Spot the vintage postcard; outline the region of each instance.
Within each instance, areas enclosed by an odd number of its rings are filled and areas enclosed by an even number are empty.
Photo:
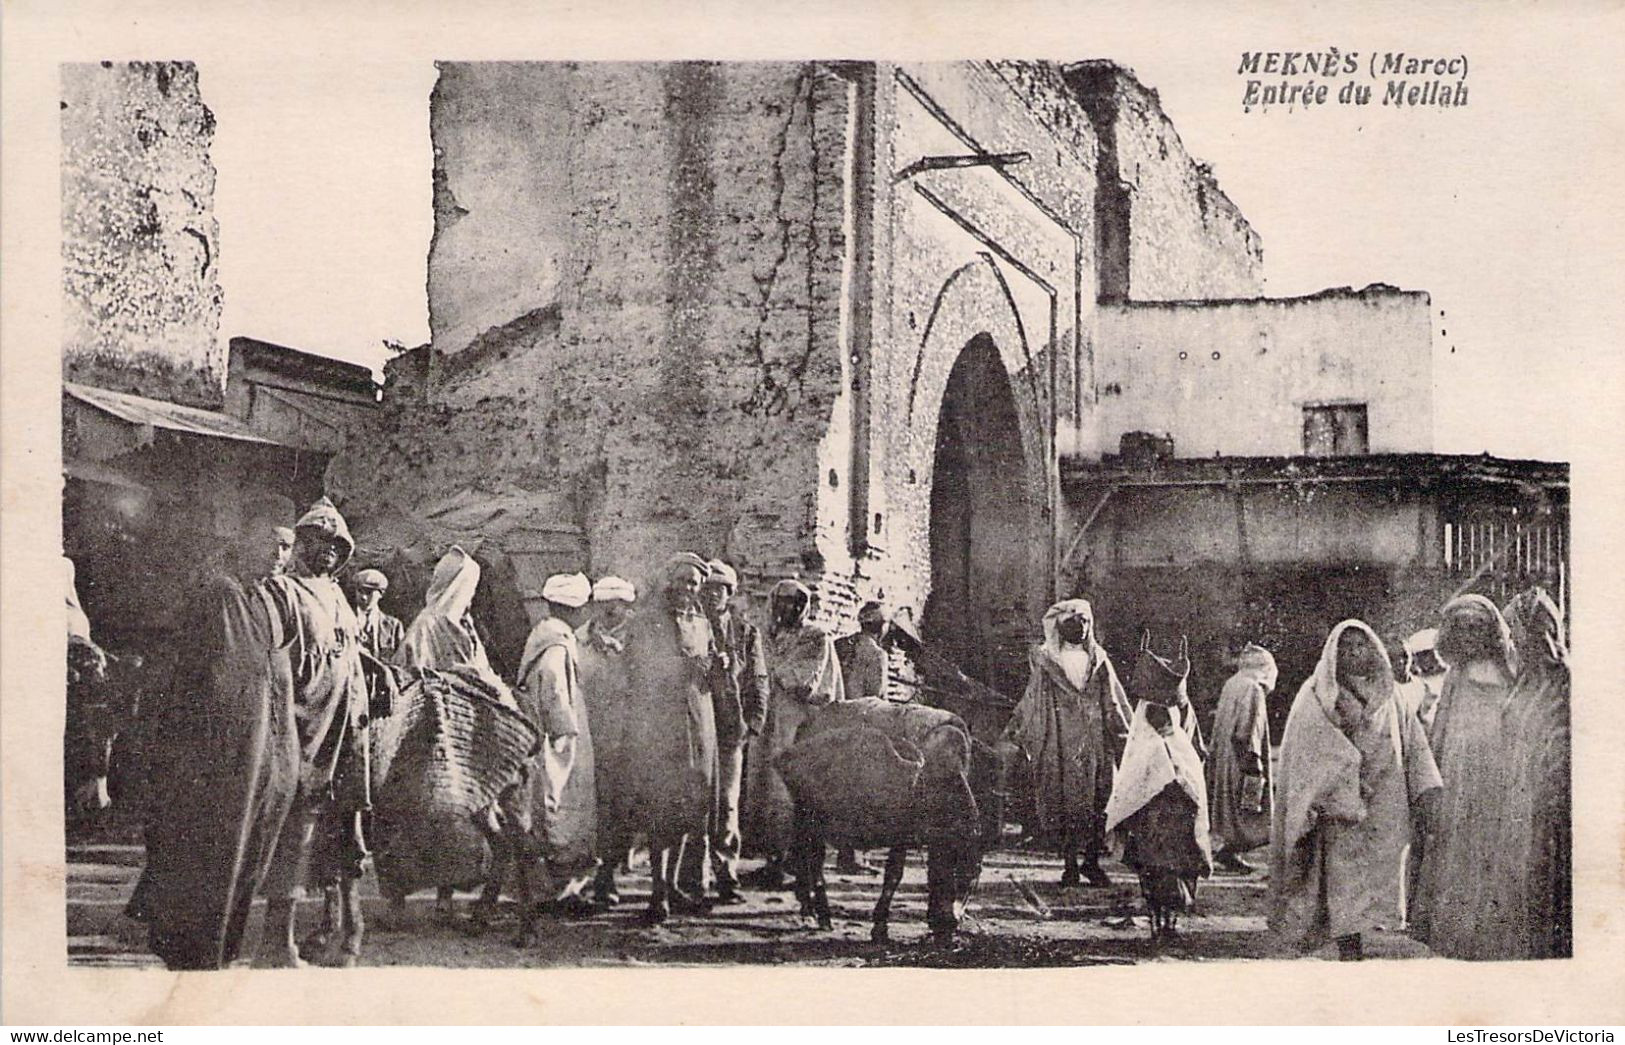
[[[4,12],[4,1019],[28,1023],[1616,1023],[1625,1009],[1618,613],[1605,594],[1618,553],[1623,28],[1618,4],[1416,5],[1355,12],[1285,5],[720,5],[692,15],[677,6],[10,4]]]

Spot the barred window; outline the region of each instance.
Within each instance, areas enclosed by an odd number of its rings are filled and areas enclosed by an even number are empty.
[[[1333,404],[1310,404],[1303,407],[1303,438],[1304,454],[1311,456],[1345,456],[1362,455],[1369,452],[1367,405],[1363,403],[1337,403]]]

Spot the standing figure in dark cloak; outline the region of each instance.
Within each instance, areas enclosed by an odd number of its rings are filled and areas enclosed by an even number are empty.
[[[1504,859],[1504,901],[1516,950],[1509,957],[1537,959],[1573,956],[1570,678],[1562,615],[1547,593],[1537,587],[1516,597],[1503,609],[1518,657],[1517,676],[1505,709],[1503,726],[1508,772],[1506,791],[1508,806],[1499,849]]]
[[[1028,761],[1040,835],[1064,857],[1063,888],[1080,884],[1080,852],[1083,876],[1091,886],[1106,887],[1112,883],[1098,863],[1104,843],[1105,810],[1115,768],[1128,736],[1129,712],[1124,691],[1106,651],[1095,641],[1092,610],[1086,599],[1071,599],[1053,605],[1043,619],[1045,642],[1031,652],[1031,680],[1004,733],[1004,739],[1018,747]]]
[[[265,881],[276,842],[299,787],[301,756],[295,724],[292,666],[271,602],[262,588],[222,578],[207,594],[192,619],[171,686],[157,687],[143,706],[140,727],[149,765],[145,866],[126,913],[147,925],[149,948],[172,970],[222,969],[237,959],[252,899]]]
[[[653,887],[646,919],[651,924],[663,922],[672,913],[698,913],[704,909],[703,901],[678,887],[677,874],[685,838],[702,838],[714,803],[716,740],[712,694],[712,670],[716,651],[710,624],[699,603],[700,589],[709,571],[705,560],[685,552],[668,563],[661,605],[638,614],[627,647],[627,693],[613,707],[621,721],[610,730],[627,749],[614,757],[631,771],[625,781],[626,811],[648,833]]]
[[[371,713],[386,713],[394,691],[388,670],[374,664],[381,702],[369,708],[367,659],[360,644],[358,622],[334,575],[354,550],[346,523],[324,497],[299,521],[291,569],[245,590],[225,581],[185,651],[172,693],[156,700],[145,728],[153,767],[148,863],[130,912],[147,921],[153,950],[174,968],[217,968],[235,960],[253,889],[261,886],[269,902],[258,965],[303,965],[294,936],[295,906],[306,878],[336,885],[342,902],[341,963],[352,964],[359,954],[362,930],[358,884],[365,847],[359,821],[368,804],[365,727]]]
[[[1495,882],[1504,872],[1504,855],[1499,849],[1508,796],[1506,790],[1507,752],[1503,736],[1503,713],[1513,686],[1516,659],[1507,625],[1496,605],[1481,595],[1467,595],[1453,600],[1444,608],[1437,650],[1449,668],[1429,739],[1444,784],[1436,830],[1425,839],[1412,911],[1414,934],[1441,956],[1467,960],[1499,960],[1513,957],[1515,947],[1507,924],[1510,912],[1501,905]]]
[[[1241,650],[1235,674],[1223,685],[1213,723],[1213,750],[1207,766],[1212,833],[1220,846],[1213,861],[1220,870],[1246,875],[1254,870],[1240,855],[1268,844],[1272,814],[1271,743],[1266,701],[1277,681],[1277,666],[1270,651],[1251,642]]]
[[[1170,662],[1153,654],[1148,633],[1144,636],[1129,688],[1137,704],[1120,769],[1115,777],[1106,812],[1106,830],[1119,832],[1123,840],[1123,863],[1136,871],[1151,920],[1152,941],[1166,940],[1176,934],[1179,914],[1194,910],[1199,879],[1212,873],[1207,794],[1203,769],[1204,745],[1186,687],[1190,664],[1184,640],[1177,660]]]

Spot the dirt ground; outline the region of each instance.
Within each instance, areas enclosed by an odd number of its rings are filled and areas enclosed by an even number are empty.
[[[458,913],[450,922],[436,916],[432,892],[412,897],[405,926],[387,926],[382,902],[370,877],[365,888],[368,929],[362,964],[379,966],[504,967],[757,964],[802,966],[987,968],[1259,959],[1296,956],[1278,949],[1264,926],[1266,883],[1261,877],[1220,876],[1202,883],[1198,912],[1183,918],[1179,942],[1153,948],[1132,872],[1108,860],[1112,888],[1059,888],[1060,864],[1055,858],[1020,848],[991,853],[957,939],[949,945],[932,942],[925,928],[924,853],[913,853],[893,906],[890,944],[870,942],[870,917],[881,878],[827,873],[835,928],[826,933],[802,924],[793,894],[750,892],[746,904],[718,908],[703,916],[676,916],[656,929],[642,926],[637,919],[650,889],[646,870],[621,878],[621,904],[610,912],[586,919],[544,918],[532,946],[516,948],[511,904],[484,934],[472,931],[465,912],[473,894],[459,894]],[[76,845],[70,851],[67,922],[71,965],[159,966],[145,950],[143,927],[121,914],[140,869],[139,845]],[[1379,934],[1365,943],[1368,958],[1425,957],[1427,949],[1399,934]],[[251,955],[258,941],[262,904],[257,904],[243,953]],[[307,901],[300,916],[314,928],[320,904]],[[1136,916],[1131,927],[1107,925],[1125,915]],[[1040,903],[1025,897],[1017,882],[1028,884]],[[1332,958],[1330,948],[1314,956]],[[877,866],[884,854],[869,855]]]

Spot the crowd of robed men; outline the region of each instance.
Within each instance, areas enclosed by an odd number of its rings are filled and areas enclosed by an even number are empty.
[[[686,553],[671,558],[651,597],[620,577],[551,576],[512,687],[493,670],[469,612],[479,580],[479,564],[455,546],[437,563],[422,612],[407,626],[378,608],[389,579],[376,569],[337,578],[354,549],[342,516],[324,499],[285,538],[288,566],[249,586],[225,582],[199,626],[169,700],[145,711],[147,734],[171,738],[170,756],[150,756],[146,867],[129,911],[147,922],[152,949],[174,968],[220,967],[236,959],[252,896],[269,900],[259,964],[298,964],[312,948],[293,932],[301,885],[328,892],[333,961],[352,964],[361,949],[359,877],[368,854],[366,740],[369,721],[390,714],[412,672],[455,671],[531,717],[545,741],[525,783],[490,809],[493,839],[523,827],[546,906],[583,916],[618,903],[615,875],[640,833],[649,844],[653,884],[646,919],[740,902],[741,890],[785,887],[794,808],[773,763],[822,704],[886,695],[885,613],[869,603],[842,649],[811,620],[812,592],[794,580],[773,586],[763,631],[733,605],[739,579],[728,564]],[[1408,929],[1440,955],[1475,959],[1555,957],[1571,952],[1568,675],[1561,614],[1537,589],[1500,608],[1479,595],[1455,598],[1442,610],[1436,653],[1448,668],[1437,703],[1407,698],[1406,668],[1363,621],[1344,621],[1330,632],[1317,668],[1299,689],[1276,749],[1265,709],[1278,672],[1268,650],[1248,643],[1223,688],[1207,743],[1188,695],[1189,656],[1162,659],[1144,641],[1125,686],[1098,638],[1089,602],[1072,598],[1049,608],[1025,693],[999,739],[1009,763],[1026,769],[1032,835],[1063,858],[1062,886],[1109,886],[1100,862],[1112,837],[1139,880],[1154,939],[1176,934],[1179,914],[1195,908],[1199,881],[1215,872],[1251,873],[1241,854],[1269,847],[1270,927],[1306,951],[1334,940],[1342,958],[1358,958],[1370,931]],[[738,867],[748,848],[766,861],[742,882]],[[288,694],[286,702],[239,698],[269,685]],[[852,852],[842,852],[843,870],[863,870]]]
[[[496,856],[525,860],[526,894],[535,878],[542,907],[582,916],[617,904],[616,871],[640,836],[649,846],[654,885],[645,917],[651,922],[741,901],[739,868],[746,838],[766,860],[750,884],[783,888],[793,809],[773,762],[818,705],[885,694],[888,660],[879,640],[886,622],[877,603],[862,607],[859,632],[840,644],[811,623],[812,592],[792,579],[773,586],[765,633],[733,606],[739,580],[731,565],[684,552],[669,559],[651,597],[621,577],[558,574],[545,581],[541,618],[530,632],[513,683],[494,671],[471,613],[481,568],[461,547],[451,547],[436,564],[422,609],[408,626],[379,608],[389,578],[374,568],[341,574],[355,547],[341,514],[324,498],[283,534],[270,575],[246,584],[222,577],[189,633],[174,682],[142,708],[146,864],[127,913],[145,922],[153,951],[175,968],[223,967],[238,958],[251,900],[263,894],[268,908],[257,965],[298,965],[314,954],[337,964],[354,964],[362,945],[360,879],[369,856],[369,731],[396,711],[403,689],[428,674],[453,675],[528,718],[543,740],[535,760],[486,812]],[[297,903],[307,887],[323,892],[328,907],[315,938],[296,934]],[[850,851],[841,853],[846,870],[867,870]],[[451,903],[451,882],[440,885],[441,908]],[[385,894],[398,913],[406,897]]]

